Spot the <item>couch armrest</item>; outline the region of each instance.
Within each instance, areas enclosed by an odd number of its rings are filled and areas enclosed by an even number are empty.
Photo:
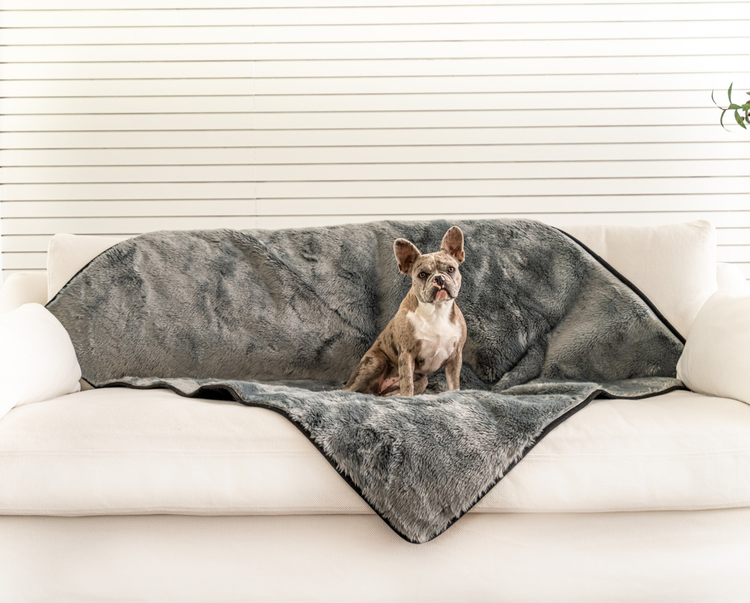
[[[741,270],[735,265],[724,263],[717,263],[717,284],[719,290],[727,293],[741,295],[750,295],[750,285]]]
[[[9,275],[0,289],[0,312],[9,312],[27,303],[38,303],[44,306],[47,302],[47,279],[46,272],[20,272]]]

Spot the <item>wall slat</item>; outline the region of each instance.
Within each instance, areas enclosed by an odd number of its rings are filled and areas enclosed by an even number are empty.
[[[620,38],[587,40],[566,39],[552,40],[483,40],[413,41],[407,44],[390,44],[361,42],[348,45],[344,55],[340,44],[322,42],[314,44],[234,43],[196,44],[190,45],[165,43],[149,44],[109,44],[97,46],[95,54],[85,42],[69,45],[28,45],[0,47],[0,58],[4,62],[61,62],[108,63],[114,66],[121,62],[133,62],[146,63],[164,61],[197,61],[214,63],[256,60],[259,64],[266,61],[328,61],[335,62],[361,60],[415,60],[466,59],[480,63],[486,60],[501,58],[513,59],[532,57],[608,57],[675,56],[697,57],[719,55],[747,54],[745,37],[724,37],[711,30],[702,37],[669,39],[668,45],[662,38],[640,39],[624,39]]]
[[[318,61],[300,60],[256,62],[251,60],[232,62],[151,62],[146,64],[136,63],[13,63],[0,66],[0,75],[3,79],[17,81],[98,79],[102,80],[185,79],[255,78],[264,79],[334,78],[459,77],[477,76],[488,77],[506,77],[510,75],[593,74],[692,73],[711,70],[719,61],[725,71],[737,72],[746,71],[749,53],[740,54],[697,56],[675,56],[501,58],[465,61],[447,60],[418,60]]]
[[[562,197],[556,195],[521,197],[513,195],[499,198],[494,196],[482,197],[444,197],[355,199],[258,199],[258,215],[309,215],[313,213],[321,215],[361,215],[377,213],[385,216],[412,213],[428,214],[432,211],[443,213],[457,212],[502,213],[536,212],[555,213],[568,212],[572,214],[602,213],[647,213],[656,212],[681,214],[685,212],[699,212],[708,205],[712,206],[711,217],[715,221],[717,213],[749,211],[745,195],[712,195],[631,196],[624,204],[621,196]],[[676,215],[672,221],[681,221],[682,217]]]
[[[720,143],[741,139],[742,134],[724,132],[717,124],[713,125],[669,126],[609,126],[591,127],[521,127],[458,129],[424,128],[419,129],[281,130],[273,131],[251,130],[244,131],[228,130],[166,131],[52,132],[10,132],[0,134],[0,147],[4,149],[135,148],[256,147],[262,163],[261,149],[267,147],[363,147],[380,146],[397,147],[486,145],[628,144],[699,143]]]
[[[188,217],[183,216],[147,217],[111,217],[39,218],[3,219],[4,235],[50,235],[63,232],[76,234],[107,235],[116,235],[135,234],[156,230],[182,230],[224,228],[246,229],[258,227],[255,216],[226,216],[214,217],[210,216]]]
[[[3,259],[3,267],[9,270],[42,269],[46,269],[46,252],[38,252],[34,253],[30,252],[8,252]]]
[[[593,110],[648,109],[713,108],[708,90],[661,91],[547,92],[543,94],[526,92],[421,94],[327,95],[312,96],[304,94],[249,99],[245,96],[117,97],[64,98],[58,97],[0,98],[0,111],[4,115],[80,115],[109,116],[113,114],[130,115],[155,115],[162,116],[188,114],[203,116],[207,114],[245,114],[254,113],[265,119],[265,114],[331,112],[335,113],[408,112],[412,113],[443,111],[453,112],[476,111],[494,112],[526,110],[544,110],[553,113],[566,110],[586,111]],[[726,90],[716,90],[716,101],[726,105]]]
[[[32,184],[25,185],[7,184],[3,186],[3,197],[5,201],[65,200],[86,199],[98,200],[135,199],[206,199],[206,198],[235,200],[240,199],[254,199],[256,192],[257,184],[253,182],[153,182],[125,183],[109,182],[105,184]]]
[[[344,170],[341,165],[274,165],[252,166],[235,165],[183,166],[121,166],[113,167],[97,166],[75,167],[6,167],[0,175],[3,184],[14,184],[31,186],[35,184],[97,183],[190,182],[246,182],[256,180],[267,182],[285,182],[356,181],[366,183],[373,181],[513,180],[526,179],[649,178],[750,177],[750,163],[745,159],[727,159],[722,161],[612,161],[501,162],[491,163],[432,163],[348,165]]]
[[[88,217],[93,215],[103,217],[190,216],[252,216],[256,214],[255,201],[239,200],[161,200],[140,200],[118,201],[107,200],[95,201],[72,201],[4,202],[3,213],[4,221],[19,218],[70,217]]]
[[[258,182],[257,191],[258,198],[288,198],[375,197],[410,196],[425,197],[491,195],[539,195],[552,190],[559,196],[570,195],[603,194],[615,190],[621,195],[699,193],[714,193],[721,187],[722,191],[741,194],[745,193],[750,185],[750,178],[733,178],[727,177],[720,180],[711,178],[612,178],[534,179],[491,181],[464,181],[444,180],[386,182],[382,181],[358,182]],[[70,185],[66,188],[56,187],[61,190],[80,190],[84,194],[94,194],[101,189],[93,187],[105,185]],[[22,196],[32,196],[43,193],[43,189],[21,190],[9,185],[13,195]],[[228,192],[231,185],[223,185]]]
[[[245,113],[230,114],[118,115],[116,126],[118,130],[141,131],[193,131],[210,130],[217,131],[253,129],[257,122],[256,130],[339,130],[378,129],[428,128],[433,129],[555,127],[563,120],[567,127],[592,127],[688,125],[714,125],[715,111],[709,108],[690,109],[608,109],[538,111],[514,110],[476,112],[472,111],[379,112],[307,113],[267,113],[262,116]],[[0,116],[0,127],[4,132],[109,131],[114,127],[112,115],[28,115]]]
[[[717,248],[717,259],[719,262],[738,263],[750,263],[750,245],[742,245],[732,246],[726,245],[728,246],[721,246]]]
[[[363,6],[394,7],[394,0],[367,0],[366,2],[350,0],[221,0],[216,1],[202,0],[66,0],[64,6],[57,0],[3,0],[3,10],[50,10],[69,11],[90,9],[101,10],[169,10],[174,9],[223,10],[239,8],[251,9],[268,8],[306,8],[333,7],[347,9],[359,9]],[[461,2],[454,0],[405,0],[404,6],[464,6]],[[475,6],[516,6],[519,0],[492,1],[482,0],[472,0],[469,4]],[[551,5],[569,5],[571,0],[530,0],[525,4],[546,6]],[[622,0],[577,0],[576,4],[602,4],[613,5],[622,4]],[[717,0],[716,4],[742,5],[740,0]],[[706,0],[685,0],[679,4],[706,4]]]
[[[727,37],[742,37],[746,35],[747,20],[728,17],[715,20],[677,20],[640,21],[633,17],[630,21],[495,22],[432,24],[427,23],[382,25],[364,24],[296,26],[278,25],[266,27],[230,24],[223,26],[168,26],[114,27],[24,28],[6,28],[3,35],[6,44],[14,45],[89,44],[152,44],[165,42],[185,44],[204,43],[312,43],[323,42],[330,43],[444,41],[459,39],[470,40],[590,39],[611,38],[644,39],[701,38],[707,35],[706,26],[713,26]]]
[[[529,76],[511,74],[494,77],[471,76],[459,77],[426,77],[372,78],[343,77],[337,78],[277,78],[257,79],[245,78],[133,80],[84,80],[78,81],[36,80],[30,81],[16,80],[3,82],[3,95],[8,98],[62,97],[67,98],[89,97],[232,96],[242,95],[264,97],[294,95],[304,91],[304,95],[320,95],[445,94],[470,92],[475,94],[517,92],[536,93],[589,91],[679,90],[703,89],[708,91],[725,89],[729,78],[735,78],[740,82],[749,80],[750,69],[739,72],[722,70],[714,73],[624,74],[620,75],[598,74],[544,74]],[[272,98],[266,100],[270,105],[256,107],[261,111],[273,108]]]
[[[625,167],[628,162],[663,162],[692,161],[707,164],[750,159],[750,145],[740,139],[733,142],[716,142],[709,145],[703,143],[559,144],[554,145],[508,144],[474,146],[470,145],[365,147],[297,147],[265,148],[260,159],[253,148],[234,147],[154,148],[64,149],[22,149],[0,150],[0,165],[11,167],[71,167],[138,166],[245,166],[249,165],[281,167],[313,166],[346,166],[340,173],[346,173],[351,165],[398,166],[437,164],[470,164],[478,166],[497,163],[548,162],[586,162],[593,170],[599,162],[617,162]]]
[[[717,241],[719,245],[750,245],[750,239],[748,230],[741,228],[736,228],[731,226],[729,227],[721,227],[717,228]]]
[[[593,213],[580,214],[572,213],[503,213],[502,216],[494,213],[431,213],[425,214],[405,213],[397,216],[399,220],[452,219],[495,219],[503,216],[511,218],[540,220],[552,225],[563,228],[567,225],[588,224],[615,224],[624,223],[636,225],[659,225],[705,218],[703,212],[689,213],[629,213],[619,214],[615,212],[599,214]],[[382,218],[379,214],[364,214],[355,216],[330,216],[308,215],[280,216],[260,216],[257,220],[257,227],[270,229],[281,228],[297,228],[354,222],[366,222]],[[716,214],[719,220],[711,220],[718,225],[737,224],[734,216],[727,216],[721,220],[721,214]],[[746,228],[750,227],[750,218],[746,217],[738,223]]]
[[[636,15],[628,4],[597,4],[588,6],[577,4],[548,5],[541,17],[538,7],[533,5],[479,5],[430,6],[422,7],[393,5],[386,7],[363,6],[349,9],[319,7],[313,8],[299,8],[294,11],[273,8],[233,9],[206,11],[169,11],[147,10],[117,12],[104,10],[42,11],[37,12],[6,10],[0,16],[0,23],[7,28],[43,28],[108,27],[112,28],[174,26],[192,27],[231,26],[247,25],[261,27],[277,26],[368,25],[485,24],[527,23],[636,22],[710,21],[731,20],[736,17],[736,7],[731,4],[706,2],[682,5],[678,14],[670,4],[656,3],[642,5]]]
[[[746,68],[742,71],[723,70],[712,73],[698,72],[694,73],[602,74],[558,74],[554,72],[529,76],[512,74],[489,77],[469,75],[458,77],[444,76],[361,78],[356,77],[318,78],[274,78],[258,79],[244,78],[132,80],[92,80],[74,81],[39,80],[29,81],[16,80],[3,83],[5,97],[111,97],[198,96],[202,97],[252,95],[261,97],[295,95],[303,91],[305,95],[425,94],[506,93],[518,92],[535,93],[592,91],[683,90],[699,89],[720,91],[726,88],[727,77],[746,82],[750,73]]]

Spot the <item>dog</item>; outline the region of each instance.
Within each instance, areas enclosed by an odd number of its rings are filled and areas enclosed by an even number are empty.
[[[344,387],[345,390],[384,396],[393,395],[411,396],[423,393],[428,384],[428,375],[444,367],[449,390],[460,390],[459,378],[462,364],[462,352],[467,333],[465,320],[455,301],[461,285],[459,266],[465,260],[463,232],[455,225],[443,236],[440,251],[423,255],[414,244],[404,239],[394,241],[394,251],[400,272],[412,278],[412,287],[400,305],[399,310],[361,360]]]

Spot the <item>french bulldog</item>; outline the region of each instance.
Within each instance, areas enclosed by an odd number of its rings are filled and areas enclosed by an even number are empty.
[[[465,260],[463,232],[455,226],[447,231],[442,240],[440,251],[423,255],[414,244],[404,239],[394,241],[394,251],[400,272],[412,278],[412,287],[400,305],[399,310],[358,364],[345,386],[345,390],[384,396],[395,395],[411,396],[423,393],[428,383],[428,375],[444,367],[449,390],[458,390],[463,348],[467,334],[466,322],[455,301],[461,285],[459,266]]]

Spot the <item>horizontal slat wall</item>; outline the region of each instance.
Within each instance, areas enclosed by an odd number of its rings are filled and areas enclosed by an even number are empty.
[[[709,95],[713,89],[722,103],[729,83],[734,81],[738,99],[750,86],[750,2],[651,2],[619,0],[500,2],[433,0],[282,0],[4,0],[0,6],[0,79],[2,273],[44,269],[47,241],[56,231],[126,237],[154,229],[291,227],[393,218],[530,217],[558,225],[585,223],[661,224],[707,218],[718,226],[719,260],[736,263],[750,279],[750,135],[736,126],[723,130]]]

